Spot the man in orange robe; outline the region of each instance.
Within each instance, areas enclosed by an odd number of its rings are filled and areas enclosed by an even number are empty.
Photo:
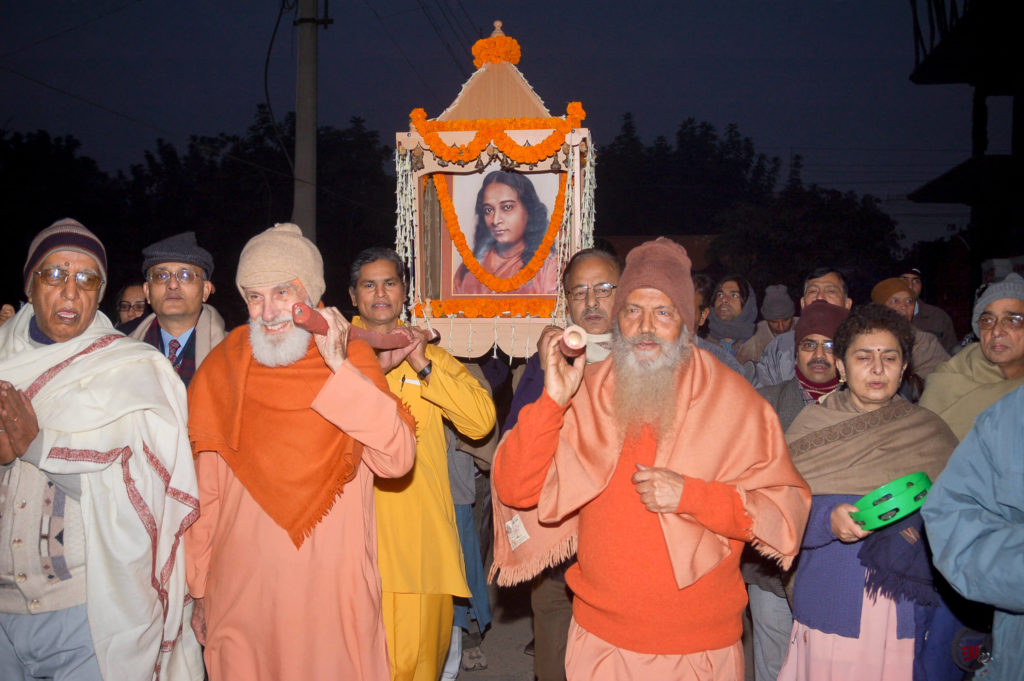
[[[236,329],[210,353],[191,383],[189,430],[199,478],[200,517],[186,536],[187,580],[197,606],[192,625],[204,646],[210,680],[284,681],[332,678],[389,681],[389,670],[381,610],[373,489],[373,476],[399,477],[411,468],[415,453],[414,420],[390,393],[377,357],[363,341],[347,340],[348,323],[334,307],[323,311],[330,327],[326,336],[313,336],[292,324],[291,308],[296,302],[317,305],[325,288],[321,255],[295,224],[280,224],[252,238],[243,250],[235,282],[249,309],[249,324]],[[381,361],[400,360],[401,350],[382,355]]]
[[[744,669],[740,639],[746,592],[738,566],[745,542],[787,567],[797,552],[810,507],[810,491],[791,463],[779,421],[772,409],[740,376],[691,343],[695,305],[689,260],[683,248],[663,237],[632,250],[619,282],[614,308],[613,349],[609,359],[589,366],[579,357],[570,362],[558,350],[559,336],[549,337],[542,397],[520,411],[518,422],[499,447],[493,470],[494,486],[502,503],[522,509],[537,505],[542,525],[511,521],[497,528],[496,542],[508,542],[514,550],[542,556],[546,542],[558,554],[569,526],[579,559],[565,576],[575,595],[566,658],[568,680],[659,679],[742,681]]]

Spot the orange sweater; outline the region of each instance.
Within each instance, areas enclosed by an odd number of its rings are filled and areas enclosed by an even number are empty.
[[[658,515],[645,509],[631,479],[637,464],[654,465],[656,442],[648,430],[625,443],[613,475],[605,490],[579,511],[578,563],[567,572],[567,580],[576,595],[573,610],[575,619],[584,629],[616,646],[641,653],[662,654],[684,654],[727,647],[740,639],[742,627],[741,613],[746,604],[746,591],[738,567],[744,539],[750,536],[752,520],[745,511],[740,495],[733,485],[684,476],[684,489],[677,512],[689,515],[710,530],[729,539],[730,555],[688,588],[677,588]],[[537,504],[557,446],[565,411],[546,395],[521,411],[517,427],[510,432],[494,465],[493,480],[500,498],[511,506],[526,508]]]

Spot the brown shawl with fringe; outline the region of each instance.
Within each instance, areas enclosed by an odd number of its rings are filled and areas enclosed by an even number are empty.
[[[287,532],[297,548],[330,509],[345,485],[357,473],[363,446],[309,407],[332,374],[312,340],[305,357],[287,367],[269,368],[253,360],[248,325],[234,329],[207,357],[189,387],[189,438],[195,455],[202,451],[217,451],[263,510]],[[350,340],[346,348],[349,362],[394,400],[372,349],[362,341]],[[404,420],[414,428],[412,416],[400,405]]]
[[[958,441],[943,420],[926,409],[914,405],[897,395],[889,405],[870,412],[861,412],[854,403],[848,389],[830,394],[819,403],[809,405],[802,410],[786,432],[793,462],[815,495],[832,494],[863,495],[906,474],[924,471],[933,482],[944,467]]]
[[[679,373],[678,407],[671,436],[659,442],[654,464],[691,477],[734,485],[752,522],[750,540],[757,550],[788,568],[799,548],[810,505],[810,493],[791,463],[778,419],[771,407],[742,378],[702,350],[695,348],[687,369]],[[520,513],[502,504],[495,494],[495,557],[490,576],[500,569],[499,584],[512,584],[534,576],[548,566],[557,564],[575,552],[579,509],[604,491],[615,469],[623,445],[613,404],[613,361],[588,366],[581,386],[566,412],[557,448],[542,491],[536,514]],[[689,514],[658,514],[678,588],[692,585],[730,554],[729,540],[705,528]],[[512,541],[526,537],[513,551]],[[498,447],[498,459],[509,434]]]

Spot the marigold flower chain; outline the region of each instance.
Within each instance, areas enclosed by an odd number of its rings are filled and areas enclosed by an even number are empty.
[[[555,302],[552,298],[529,297],[517,298],[465,298],[429,301],[431,316],[435,318],[454,316],[469,318],[484,318],[501,317],[507,315],[514,317],[531,317],[548,318],[554,313]],[[415,305],[415,316],[424,317],[424,303]]]
[[[476,41],[471,49],[474,57],[474,66],[478,69],[487,63],[496,63],[507,62],[514,65],[519,63],[521,56],[521,49],[518,41],[513,38],[503,35],[486,38]]]
[[[566,117],[532,118],[512,118],[444,121],[428,120],[425,110],[421,108],[414,109],[410,115],[411,123],[435,157],[450,163],[464,165],[477,159],[492,142],[509,159],[519,164],[533,165],[556,154],[565,142],[565,137],[585,119],[586,113],[580,102],[571,102],[567,107]],[[542,141],[534,145],[521,145],[507,135],[507,130],[539,130],[553,129],[552,133]],[[477,131],[473,139],[465,145],[447,145],[437,133],[447,131],[471,131]]]
[[[451,239],[468,270],[483,284],[496,293],[503,293],[513,291],[524,285],[534,277],[543,265],[552,248],[563,220],[565,205],[566,173],[560,173],[558,193],[546,233],[530,261],[515,276],[507,278],[498,277],[485,270],[480,264],[466,242],[465,236],[458,222],[458,218],[445,179],[441,173],[434,173],[433,178],[439,199],[443,218]]]

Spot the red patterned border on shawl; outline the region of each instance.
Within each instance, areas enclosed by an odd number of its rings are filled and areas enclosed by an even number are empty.
[[[52,367],[39,376],[35,380],[26,390],[26,394],[30,399],[35,397],[38,392],[51,380],[76,359],[81,356],[103,348],[109,345],[114,341],[125,336],[115,334],[111,334],[98,339],[81,351]]]
[[[163,585],[170,576],[181,539],[186,529],[199,517],[199,500],[193,496],[169,486],[170,476],[168,471],[152,452],[147,444],[143,443],[144,454],[147,461],[155,470],[164,483],[167,495],[193,509],[182,521],[175,533],[168,559],[157,574],[156,556],[157,552],[157,535],[155,517],[138,490],[137,484],[131,475],[128,463],[134,453],[128,446],[105,452],[64,448],[52,448],[49,457],[69,461],[86,461],[109,464],[120,458],[126,491],[136,513],[150,538],[152,559],[150,581],[157,594],[162,610],[162,623],[166,623],[169,595]],[[161,641],[161,652],[169,652],[176,645],[177,639],[170,641]],[[161,677],[159,660],[154,670],[157,681]],[[182,633],[179,626],[178,639]]]

